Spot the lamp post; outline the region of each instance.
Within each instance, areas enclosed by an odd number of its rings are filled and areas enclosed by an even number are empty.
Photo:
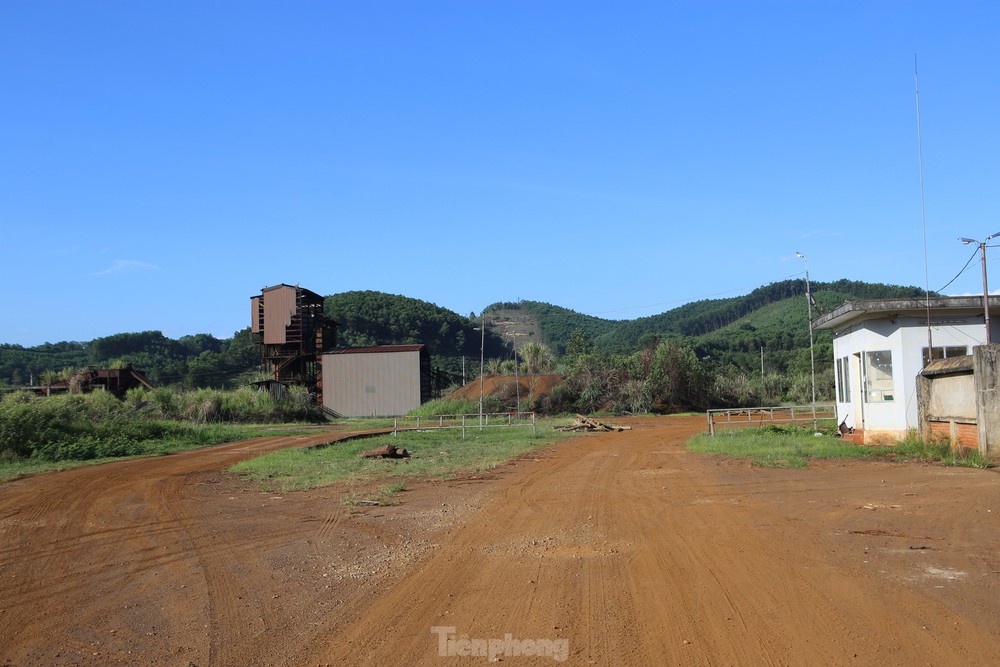
[[[812,302],[807,257],[796,251],[796,256],[804,261],[805,265],[806,287],[810,352],[811,372],[811,383],[812,397],[811,406],[814,432],[817,428],[816,407],[816,391],[815,370],[814,347],[814,341],[812,319]]]
[[[485,310],[481,316],[481,356],[480,379],[479,419],[480,431],[483,427],[483,409],[484,387],[484,354],[485,332]]]
[[[959,240],[965,245],[974,244],[978,245],[981,253],[981,257],[983,281],[983,296],[984,318],[986,330],[986,337],[985,341],[987,345],[992,343],[989,308],[989,298],[986,258],[986,249],[988,241],[1000,236],[1000,232],[990,235],[982,242],[960,236]]]

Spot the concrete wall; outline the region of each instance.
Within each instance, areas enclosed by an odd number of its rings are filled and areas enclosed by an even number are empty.
[[[950,441],[953,448],[977,446],[977,425],[975,380],[973,370],[970,368],[952,373],[932,374],[928,377],[922,374],[917,377],[917,392],[920,418],[920,432],[925,441],[935,440],[943,437]]]
[[[976,394],[973,373],[936,377],[930,384],[930,389],[927,408],[928,415],[937,419],[954,419],[972,421],[976,421]]]
[[[1000,397],[998,397],[998,379],[1000,379],[1000,345],[976,346],[973,351],[973,362],[975,378],[975,388],[978,422],[979,451],[993,460],[1000,460]]]

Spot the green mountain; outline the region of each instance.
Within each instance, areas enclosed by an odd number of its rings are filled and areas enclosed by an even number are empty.
[[[491,315],[516,322],[521,332],[537,331],[537,339],[558,354],[564,354],[574,332],[581,329],[592,342],[596,352],[626,354],[657,340],[670,339],[692,348],[698,357],[748,370],[759,369],[762,347],[766,370],[778,372],[799,369],[804,361],[807,370],[809,337],[805,280],[789,280],[763,286],[743,296],[692,302],[657,315],[630,320],[613,321],[589,316],[545,303],[530,301],[494,304],[488,308],[488,322]],[[924,296],[924,291],[918,288],[840,280],[828,283],[812,282],[810,291],[814,300],[813,317],[831,310],[847,299],[910,298]],[[816,362],[830,363],[830,332],[816,332]],[[826,346],[821,354],[820,345]]]
[[[762,356],[767,372],[801,372],[809,368],[807,312],[804,280],[790,280],[763,286],[744,296],[693,302],[654,316],[628,320],[610,320],[594,317],[543,302],[495,303],[485,309],[486,335],[478,330],[479,320],[475,316],[465,317],[426,301],[374,291],[352,291],[325,297],[325,311],[339,323],[337,347],[419,343],[429,345],[434,365],[441,377],[461,378],[464,357],[468,378],[477,375],[481,343],[486,359],[511,359],[513,346],[530,340],[545,344],[557,357],[566,353],[574,336],[599,353],[626,354],[647,347],[659,340],[670,340],[692,350],[698,359],[746,371],[759,370]],[[45,373],[90,365],[107,366],[130,364],[146,373],[156,384],[181,384],[187,386],[231,386],[245,380],[258,366],[257,350],[248,328],[235,333],[232,339],[217,339],[204,333],[172,340],[157,332],[123,333],[86,342],[63,342],[26,348],[18,345],[0,344],[0,385],[21,386]],[[829,311],[847,299],[907,298],[924,296],[922,289],[842,280],[810,285],[816,305],[813,316]],[[815,352],[818,366],[831,366],[830,333],[817,331]]]
[[[458,381],[462,376],[462,358],[466,358],[469,376],[477,375],[481,345],[486,359],[510,356],[502,338],[488,327],[484,335],[478,328],[480,323],[428,302],[403,296],[373,291],[351,291],[325,297],[324,312],[338,322],[337,347],[361,347],[396,344],[425,344],[430,348],[433,366],[440,372]]]

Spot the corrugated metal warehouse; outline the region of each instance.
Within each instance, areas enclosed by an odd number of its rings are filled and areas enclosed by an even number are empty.
[[[400,416],[419,406],[431,398],[431,378],[430,355],[426,345],[398,345],[344,349],[322,353],[322,375],[324,379],[323,406],[325,410],[342,417]]]

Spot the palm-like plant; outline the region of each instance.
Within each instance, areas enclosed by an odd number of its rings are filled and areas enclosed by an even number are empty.
[[[542,344],[535,341],[529,341],[520,348],[520,354],[522,361],[522,367],[526,374],[537,374],[544,373],[552,368],[553,363],[551,354],[547,348]]]

